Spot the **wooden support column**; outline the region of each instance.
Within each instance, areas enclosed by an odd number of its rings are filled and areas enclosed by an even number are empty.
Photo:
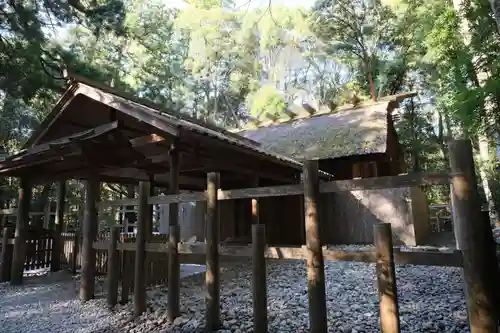
[[[374,234],[374,242],[376,250],[377,259],[376,264],[376,270],[380,303],[380,313],[381,333],[400,333],[400,324],[396,282],[394,258],[391,226],[390,223],[378,223],[373,226]]]
[[[20,188],[18,194],[18,201],[17,216],[14,242],[14,246],[12,262],[10,283],[16,285],[22,284],[23,280],[24,267],[26,258],[26,234],[29,221],[29,213],[32,190],[31,185],[27,179],[21,177],[20,182]]]
[[[139,316],[146,311],[147,306],[146,283],[145,276],[146,278],[146,252],[147,224],[151,217],[149,213],[150,212],[148,202],[150,191],[150,183],[142,181],[139,185],[138,212],[138,218],[136,240],[135,267],[134,278],[134,316]]]
[[[169,207],[169,237],[168,244],[169,248],[168,261],[168,291],[167,314],[168,320],[172,321],[180,315],[180,263],[178,250],[178,246],[180,235],[180,228],[178,223],[179,207],[178,203],[171,203]],[[179,152],[174,145],[172,145],[169,152],[170,156],[170,170],[169,193],[173,194],[177,194],[179,190]]]
[[[10,280],[11,274],[12,263],[13,255],[13,245],[9,244],[9,240],[14,236],[13,228],[9,227],[5,227],[3,230],[2,241],[2,246],[0,270],[0,282],[6,282]]]
[[[498,308],[498,290],[496,286],[498,282],[498,266],[496,260],[492,232],[489,222],[482,218],[473,158],[471,142],[467,140],[451,140],[448,144],[450,163],[452,175],[451,190],[453,219],[457,242],[463,256],[463,271],[466,287],[466,294],[471,333],[490,333],[497,332]]]
[[[303,169],[304,181],[304,201],[305,219],[306,237],[307,259],[308,290],[309,300],[309,311],[310,333],[327,333],[326,305],[325,286],[324,264],[320,236],[320,228],[318,216],[319,183],[318,172],[318,161],[305,161]]]
[[[108,253],[108,263],[107,286],[108,291],[107,298],[108,308],[113,308],[117,304],[118,298],[118,285],[120,264],[119,261],[119,254],[117,248],[119,236],[120,228],[119,226],[114,226],[110,228],[110,237]]]
[[[65,208],[66,184],[65,180],[58,183],[57,196],[56,210],[54,234],[54,238],[52,254],[51,265],[51,271],[55,272],[60,270],[61,252],[62,254],[63,245],[61,237],[61,233],[63,229]]]
[[[265,226],[257,223],[252,225],[252,278],[253,306],[254,330],[255,333],[268,333],[267,310],[267,296],[266,273],[266,262],[264,254],[266,245]]]
[[[97,173],[90,171],[88,180],[86,182],[86,188],[84,208],[83,234],[82,245],[82,269],[80,289],[80,300],[84,302],[94,298],[96,266],[96,251],[93,247],[93,243],[96,239],[98,226],[98,213],[97,204],[100,199],[100,183]]]
[[[218,246],[220,229],[219,224],[219,214],[217,194],[220,184],[220,177],[218,173],[209,173],[207,177],[206,230],[206,287],[207,291],[206,298],[206,315],[205,328],[206,332],[217,331],[220,327],[220,267]]]

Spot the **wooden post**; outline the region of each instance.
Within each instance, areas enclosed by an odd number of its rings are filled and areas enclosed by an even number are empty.
[[[5,282],[9,281],[11,274],[12,263],[13,249],[13,245],[8,242],[12,238],[14,233],[12,227],[5,227],[3,230],[2,242],[2,246],[0,270],[0,282]]]
[[[26,257],[26,230],[29,223],[29,213],[32,190],[31,185],[27,179],[21,177],[20,182],[20,187],[19,191],[16,227],[15,232],[13,256],[11,270],[11,275],[10,282],[15,285],[22,284],[23,280],[23,276]]]
[[[303,169],[304,181],[304,200],[305,220],[306,236],[307,258],[308,291],[309,299],[309,311],[310,333],[327,333],[326,305],[324,265],[320,236],[320,228],[318,216],[319,183],[318,174],[318,161],[305,161]]]
[[[129,300],[129,293],[131,285],[131,276],[128,274],[129,270],[127,269],[129,264],[131,260],[130,256],[134,254],[129,252],[131,251],[124,251],[126,250],[122,251],[122,271],[121,292],[120,303],[122,304],[126,304]]]
[[[110,227],[110,237],[108,253],[108,264],[107,285],[108,293],[107,297],[108,305],[111,309],[113,307],[117,304],[118,296],[118,284],[120,263],[119,262],[119,254],[117,249],[117,245],[119,236],[120,228],[116,226]]]
[[[100,199],[100,185],[98,175],[93,172],[90,172],[87,182],[84,209],[83,234],[82,245],[82,268],[80,290],[80,300],[84,302],[94,298],[96,267],[96,251],[93,247],[93,243],[96,239],[98,226],[98,216],[97,203]]]
[[[218,173],[209,173],[207,177],[206,230],[206,287],[207,291],[206,300],[206,325],[205,330],[208,332],[217,331],[220,327],[220,274],[218,246],[219,242],[219,211],[218,207],[217,194],[220,182],[220,178]]]
[[[268,329],[267,314],[267,297],[266,274],[266,262],[264,254],[266,245],[265,225],[259,224],[252,224],[252,275],[253,279],[252,283],[253,301],[254,333],[267,333]],[[254,198],[252,202],[256,201]]]
[[[178,246],[180,235],[180,229],[178,223],[178,203],[172,203],[169,207],[169,238],[168,243],[169,247],[168,262],[168,291],[167,314],[168,320],[173,321],[180,313],[180,263],[178,251]],[[170,174],[169,191],[172,195],[178,193],[179,167],[179,153],[175,146],[172,146],[169,153],[170,155]]]
[[[74,276],[77,273],[78,257],[80,250],[80,234],[79,230],[75,230],[74,236],[73,247],[71,262],[71,271]]]
[[[391,225],[388,223],[378,223],[373,226],[374,234],[374,242],[377,254],[376,269],[380,303],[380,313],[381,333],[400,333],[400,325],[396,281],[393,248]]]
[[[53,245],[51,263],[51,271],[54,272],[60,270],[61,253],[63,248],[61,234],[64,222],[65,203],[66,189],[66,185],[65,181],[61,181],[58,185],[57,199],[56,208],[55,225]]]
[[[473,158],[471,142],[467,140],[451,140],[448,144],[450,163],[452,175],[451,188],[453,220],[456,231],[457,243],[463,255],[463,270],[466,287],[466,293],[471,333],[490,333],[497,332],[498,308],[496,304],[498,297],[498,292],[495,285],[498,281],[498,267],[495,256],[492,232],[489,223],[482,218]]]
[[[146,311],[147,306],[146,289],[146,279],[145,281],[146,273],[146,253],[147,223],[149,223],[150,218],[148,200],[150,192],[150,182],[141,181],[139,185],[138,219],[136,241],[135,265],[134,280],[134,316],[139,316]]]

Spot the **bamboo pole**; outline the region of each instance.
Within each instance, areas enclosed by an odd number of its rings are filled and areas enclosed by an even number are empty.
[[[304,203],[305,217],[306,237],[307,259],[308,290],[309,300],[309,311],[310,333],[327,333],[326,305],[324,265],[320,234],[320,225],[318,217],[319,182],[318,177],[318,165],[317,161],[305,161],[304,166]]]
[[[377,257],[376,268],[380,305],[380,320],[382,333],[400,333],[400,328],[399,311],[397,293],[394,258],[392,236],[391,225],[388,223],[378,223],[373,226],[374,234],[374,241]]]
[[[219,255],[218,248],[220,227],[219,226],[219,212],[217,194],[220,182],[220,178],[218,173],[209,173],[207,177],[207,186],[206,241],[206,287],[207,291],[206,302],[206,324],[205,331],[210,332],[220,329],[220,278]]]

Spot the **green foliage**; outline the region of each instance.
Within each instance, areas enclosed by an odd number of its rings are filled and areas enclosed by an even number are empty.
[[[474,138],[482,134],[494,139],[500,125],[500,34],[489,2],[485,0],[462,1],[460,8],[454,8],[452,2],[436,0],[319,0],[311,10],[274,5],[254,9],[236,6],[234,1],[206,0],[187,1],[191,6],[184,9],[169,8],[164,0],[112,0],[51,2],[52,1],[12,1],[0,3],[0,134],[0,151],[12,152],[19,148],[65,88],[60,76],[61,69],[68,67],[79,74],[162,104],[168,110],[185,113],[223,126],[240,127],[248,114],[262,118],[266,112],[278,117],[288,104],[298,100],[330,105],[341,105],[349,102],[353,92],[363,100],[411,90],[417,90],[420,98],[402,108],[402,119],[396,126],[410,169],[442,171],[446,167],[446,137],[467,134]],[[447,191],[427,192],[431,200],[444,200]],[[498,175],[493,166],[490,171],[492,179]],[[72,184],[76,196],[81,186]],[[115,190],[109,190],[107,195],[114,195]]]
[[[269,113],[270,115],[278,117],[282,114],[286,107],[286,104],[284,100],[282,95],[278,92],[274,86],[270,85],[264,85],[249,98],[249,101],[251,106],[250,110],[250,114],[254,117],[260,119],[265,119],[265,113]]]

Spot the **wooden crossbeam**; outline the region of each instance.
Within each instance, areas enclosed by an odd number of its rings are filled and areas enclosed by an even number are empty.
[[[462,256],[460,250],[445,251],[429,250],[424,251],[404,250],[398,247],[394,247],[394,259],[396,264],[403,265],[409,264],[414,265],[420,265],[450,267],[462,267]],[[377,256],[375,250],[363,251],[347,251],[335,249],[330,249],[325,246],[322,248],[324,260],[329,261],[346,261],[372,263],[376,261]],[[301,247],[268,247],[265,248],[265,258],[270,259],[295,260],[307,260],[307,252],[305,246]],[[219,247],[219,254],[223,257],[238,257],[243,259],[252,257],[252,245],[231,245],[229,246],[220,244]],[[193,244],[185,243],[178,244],[178,253],[185,256],[194,255],[205,255],[206,246],[205,243],[197,243]],[[146,243],[146,251],[156,253],[168,253],[168,244],[164,243]],[[118,249],[124,251],[135,251],[135,243],[118,243]],[[104,250],[108,250],[108,241],[94,242],[94,249]]]
[[[330,193],[345,192],[361,190],[372,190],[388,188],[396,188],[426,185],[444,185],[449,184],[450,175],[444,173],[420,173],[416,174],[409,174],[396,176],[334,181],[320,183],[319,189],[320,193]],[[294,185],[284,185],[268,187],[252,188],[229,190],[218,190],[218,200],[225,200],[249,198],[264,197],[286,196],[291,195],[303,195],[303,185],[298,184]],[[185,202],[202,201],[206,200],[206,196],[204,192],[196,192],[165,196],[155,196],[150,198],[149,204],[164,204],[178,202]]]

